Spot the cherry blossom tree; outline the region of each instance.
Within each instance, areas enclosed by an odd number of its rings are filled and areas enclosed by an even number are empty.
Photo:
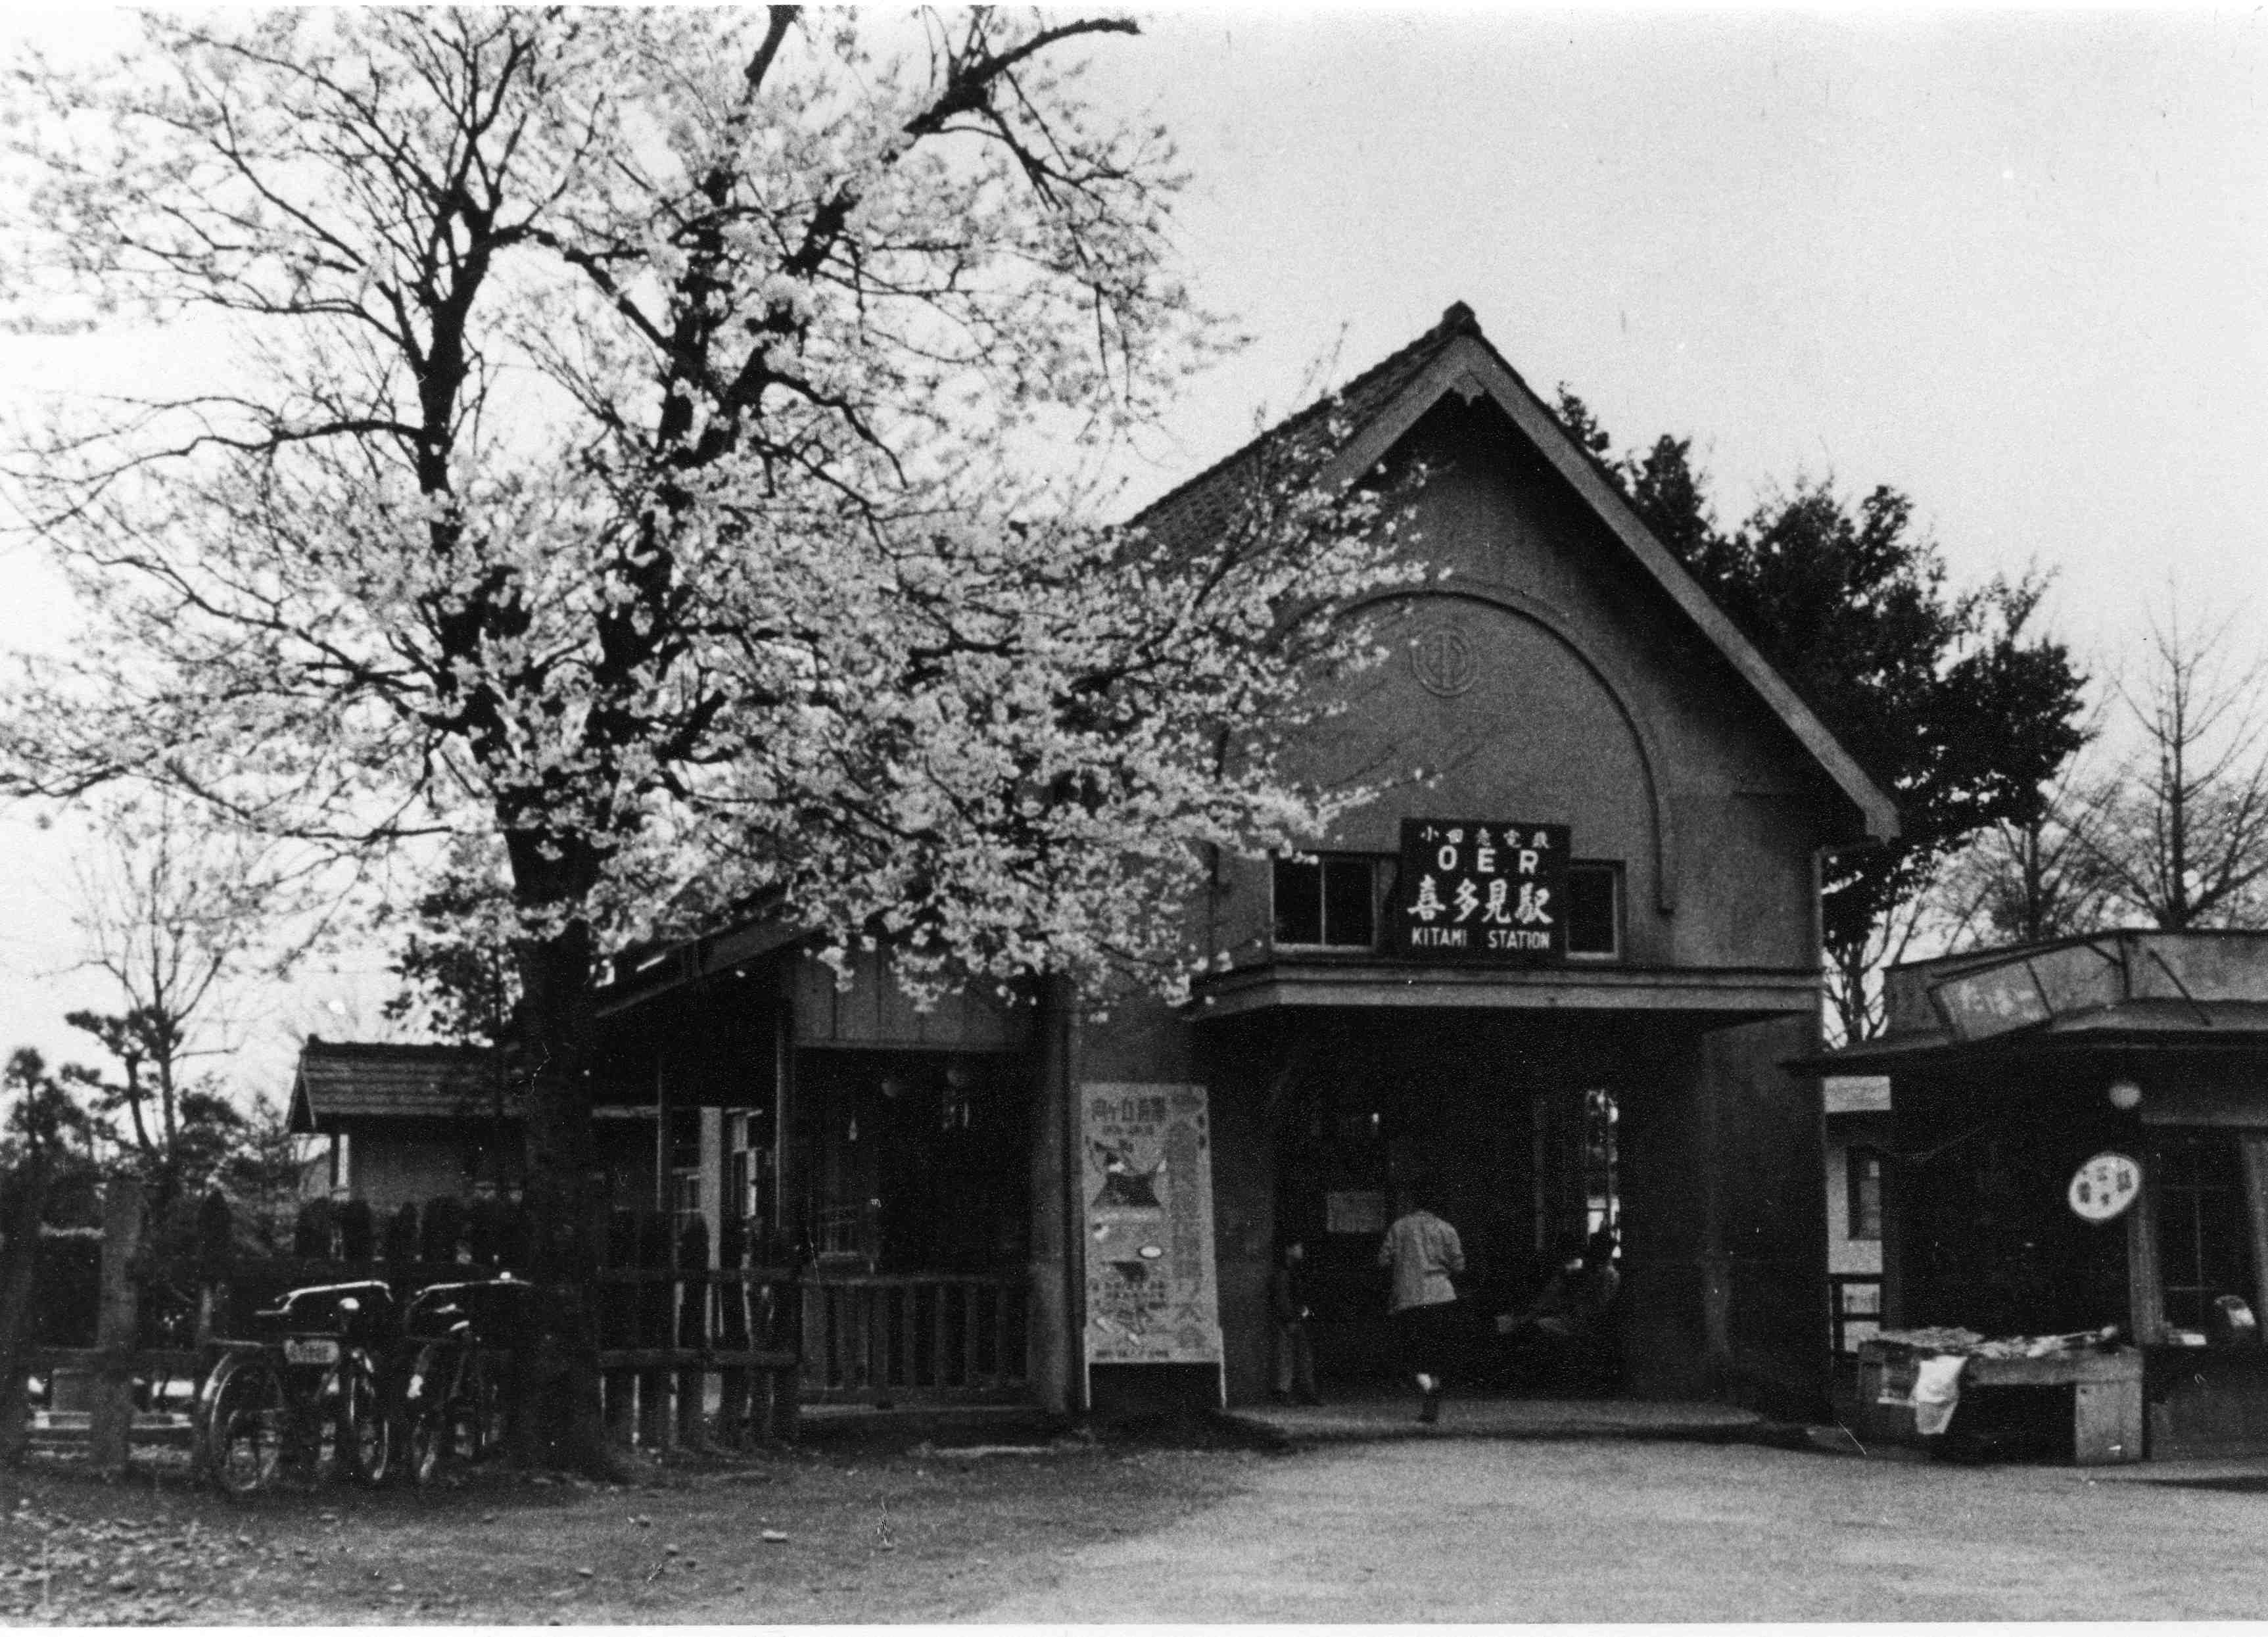
[[[52,431],[13,463],[16,498],[88,603],[96,633],[66,661],[33,666],[0,716],[0,778],[15,793],[70,798],[129,774],[184,792],[249,829],[369,859],[492,844],[529,1073],[529,1179],[549,1272],[580,1265],[593,965],[606,951],[764,901],[836,949],[887,939],[911,983],[1187,982],[1182,914],[1206,850],[1285,848],[1365,793],[1300,788],[1276,759],[1332,675],[1377,658],[1368,635],[1332,611],[1395,577],[1386,502],[1315,483],[1329,429],[1273,447],[1215,539],[1156,540],[1096,520],[1094,496],[1064,477],[1146,416],[1220,341],[1173,275],[1166,230],[1176,176],[1163,134],[1103,118],[1079,87],[1093,49],[1132,24],[962,13],[904,23],[783,10],[348,11],[148,22],[146,48],[106,74],[23,73],[18,154],[36,178],[15,294],[219,316],[245,340],[246,382]]]

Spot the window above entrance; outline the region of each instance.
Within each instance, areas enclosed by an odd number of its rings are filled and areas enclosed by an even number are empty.
[[[1273,942],[1280,948],[1376,949],[1381,908],[1392,896],[1397,862],[1391,855],[1326,853],[1272,860]],[[1573,860],[1567,866],[1565,877],[1567,958],[1585,962],[1612,962],[1622,957],[1623,870],[1617,862]]]
[[[1621,955],[1621,868],[1613,863],[1570,861],[1565,872],[1567,951],[1570,960],[1611,961]]]
[[[1301,859],[1273,859],[1273,938],[1278,946],[1371,949],[1376,946],[1378,898],[1384,859],[1372,855],[1326,854]]]

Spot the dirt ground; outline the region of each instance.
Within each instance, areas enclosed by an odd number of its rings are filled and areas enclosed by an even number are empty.
[[[2268,1602],[2268,1465],[2189,1488],[2150,1480],[2178,1471],[1911,1464],[1749,1444],[1589,1436],[1511,1439],[1460,1435],[1315,1443],[1285,1454],[1062,1445],[1013,1456],[841,1449],[657,1473],[651,1483],[615,1487],[479,1473],[459,1488],[365,1494],[338,1487],[233,1504],[175,1480],[100,1484],[54,1465],[0,1478],[0,1621],[107,1624],[525,1624],[941,1622],[1074,1623],[2257,1619]]]
[[[2259,1619],[2268,1604],[2268,1473],[2233,1479],[2243,1488],[2189,1488],[2133,1479],[2149,1468],[2121,1468],[2117,1478],[2064,1467],[1911,1464],[1755,1446],[1616,1441],[1517,1442],[1445,1438],[1321,1448],[1248,1469],[1243,1493],[1182,1524],[1075,1550],[1055,1579],[990,1605],[983,1619],[1015,1622],[1491,1621],[1616,1622]]]
[[[645,1485],[615,1486],[476,1472],[458,1488],[364,1493],[336,1486],[232,1502],[166,1473],[103,1484],[55,1462],[0,1476],[0,1621],[109,1625],[812,1623],[960,1620],[1045,1583],[1078,1548],[1161,1527],[1240,1490],[1264,1455],[1067,1447],[1049,1453],[992,1456],[813,1453],[664,1472]]]

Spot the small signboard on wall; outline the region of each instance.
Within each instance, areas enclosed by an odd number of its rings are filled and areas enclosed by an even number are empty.
[[[1565,879],[1571,835],[1568,826],[1514,821],[1418,818],[1402,820],[1399,884],[1388,916],[1387,948],[1392,955],[1419,960],[1527,965],[1565,960],[1567,952]]]
[[[2067,1188],[2067,1201],[2072,1211],[2085,1221],[2099,1224],[2112,1220],[2124,1213],[2139,1195],[2142,1184],[2141,1167],[2132,1157],[2115,1152],[2103,1152],[2090,1158],[2076,1171]]]
[[[1222,1350],[1216,1279],[1206,1088],[1201,1085],[1139,1082],[1086,1082],[1080,1087],[1083,1206],[1086,1236],[1085,1358],[1088,1364],[1221,1364]]]
[[[1386,1194],[1374,1191],[1327,1191],[1326,1196],[1326,1228],[1329,1235],[1375,1235],[1385,1234],[1388,1225]]]

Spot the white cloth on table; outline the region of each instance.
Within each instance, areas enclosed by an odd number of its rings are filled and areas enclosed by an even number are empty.
[[[1960,1378],[1969,1360],[1962,1354],[1941,1354],[1920,1360],[1911,1394],[1917,1432],[1924,1436],[1942,1434],[1949,1424],[1960,1398]]]

